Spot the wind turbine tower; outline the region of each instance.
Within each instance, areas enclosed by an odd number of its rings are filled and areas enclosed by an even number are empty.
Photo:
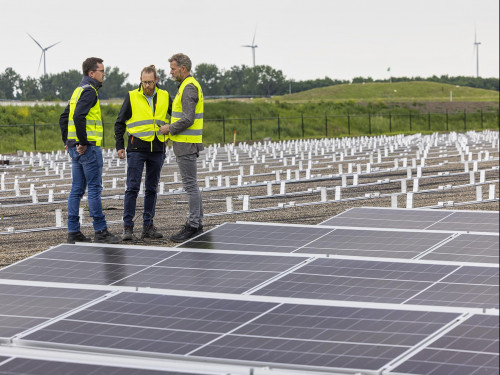
[[[254,66],[255,68],[255,48],[259,47],[258,46],[254,44],[255,40],[255,37],[256,31],[255,29],[253,40],[251,45],[244,45],[241,47],[247,47],[252,48],[253,68]]]
[[[481,43],[477,41],[476,35],[476,31],[475,33],[474,46],[475,47],[476,57],[476,77],[479,77],[479,46]]]
[[[40,67],[40,65],[43,57],[44,67],[44,77],[46,74],[46,51],[50,48],[60,43],[62,41],[60,41],[49,46],[45,48],[42,47],[39,42],[34,39],[29,33],[27,33],[30,38],[40,47],[42,51],[39,63],[38,70]]]

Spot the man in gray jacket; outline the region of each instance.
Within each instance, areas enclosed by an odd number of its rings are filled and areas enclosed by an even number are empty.
[[[164,125],[160,128],[161,134],[168,134],[173,143],[173,149],[182,178],[183,187],[189,198],[189,213],[188,220],[180,231],[172,236],[171,240],[175,242],[183,242],[202,233],[203,229],[202,221],[203,217],[202,198],[197,182],[197,159],[200,153],[204,148],[202,143],[204,102],[201,86],[190,74],[192,64],[188,56],[179,53],[174,55],[169,59],[172,77],[180,84],[178,92],[173,101],[172,108],[171,124]]]

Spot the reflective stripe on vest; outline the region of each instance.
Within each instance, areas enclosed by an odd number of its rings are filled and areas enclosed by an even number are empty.
[[[95,142],[97,146],[100,146],[103,136],[103,130],[100,106],[97,89],[88,84],[83,86],[82,86],[75,89],[70,100],[70,110],[68,124],[68,139],[79,141],[77,137],[76,128],[73,117],[78,102],[84,90],[91,87],[96,93],[97,100],[95,105],[91,108],[86,116],[86,130],[87,140]]]
[[[170,134],[169,138],[176,142],[191,143],[202,143],[203,125],[203,120],[204,102],[202,90],[200,84],[191,76],[185,79],[181,84],[172,105],[172,116],[171,120],[172,124],[183,117],[182,96],[184,89],[188,84],[194,85],[198,91],[199,100],[195,108],[194,122],[191,126],[180,133],[174,135]]]
[[[164,135],[159,131],[159,127],[169,123],[167,117],[167,113],[169,105],[169,95],[167,91],[155,87],[155,94],[157,97],[154,114],[141,86],[141,88],[130,91],[129,94],[132,112],[132,117],[126,121],[127,131],[130,135],[139,138],[144,141],[151,142],[157,137],[161,142],[165,142],[168,138],[168,135]]]

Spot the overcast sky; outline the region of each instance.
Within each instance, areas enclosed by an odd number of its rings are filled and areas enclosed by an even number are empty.
[[[233,66],[252,65],[252,50],[241,46],[251,44],[255,31],[256,64],[268,65],[282,72],[288,79],[301,80],[329,77],[333,79],[349,80],[355,77],[389,78],[389,76],[428,77],[433,75],[476,76],[476,60],[474,52],[474,34],[476,29],[479,46],[479,74],[483,77],[499,77],[499,0],[214,0],[152,0],[148,1],[116,0],[75,1],[67,0],[0,0],[0,73],[10,66],[23,77],[39,77],[43,72],[43,62],[38,70],[41,50],[26,34],[30,33],[43,47],[62,41],[47,51],[47,73],[56,73],[73,69],[80,70],[82,61],[89,56],[103,57],[105,66],[115,66],[129,75],[128,82],[137,83],[141,69],[151,63],[168,71],[168,58],[175,53],[182,52],[190,56],[194,66],[200,63],[209,63],[226,70]]]

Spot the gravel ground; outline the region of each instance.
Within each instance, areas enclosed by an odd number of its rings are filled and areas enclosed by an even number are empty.
[[[401,182],[392,180],[406,178],[407,168],[394,169],[394,158],[401,160],[401,156],[395,152],[383,159],[383,164],[373,163],[372,168],[378,167],[386,170],[359,177],[359,185],[389,179],[388,183],[363,186],[352,186],[352,177],[347,178],[348,187],[342,190],[342,201],[303,206],[299,204],[320,201],[319,187],[327,187],[329,201],[334,199],[334,187],[341,184],[340,177],[326,178],[326,176],[338,173],[338,163],[343,164],[345,174],[348,162],[366,165],[367,160],[354,156],[341,162],[335,162],[320,155],[314,157],[312,176],[319,180],[305,180],[305,171],[301,172],[301,182],[287,183],[285,195],[267,196],[267,186],[242,186],[237,188],[204,190],[202,194],[205,214],[204,227],[206,231],[226,222],[244,221],[289,223],[315,225],[350,208],[364,206],[391,207],[391,197],[383,195],[401,193]],[[63,226],[66,221],[66,197],[69,192],[71,181],[68,168],[63,181],[57,176],[45,176],[45,168],[33,168],[15,161],[12,155],[13,162],[8,168],[0,165],[0,173],[7,172],[7,179],[17,175],[20,179],[21,197],[15,197],[10,181],[6,191],[0,191],[0,232],[4,233],[12,226],[16,232],[10,234],[0,234],[0,268],[64,242],[66,238],[66,228],[19,233],[19,231],[37,228],[49,228],[55,225],[55,209],[63,210]],[[457,188],[418,194],[414,195],[414,207],[436,206],[438,202],[467,202],[476,200],[476,186],[456,187],[469,184],[469,173],[464,173],[464,165],[459,158],[455,147],[438,146],[430,151],[421,175],[434,177],[420,179],[419,190],[424,191],[451,184]],[[167,239],[181,228],[188,208],[185,194],[166,193],[158,197],[155,224],[165,237],[159,240],[137,240],[125,242],[129,244],[163,246],[170,247],[178,244]],[[124,186],[124,166],[109,167],[105,159],[103,205],[110,232],[122,233],[122,214]],[[478,144],[471,143],[469,151],[475,155],[473,160],[477,160],[477,152],[489,151],[490,160],[478,162],[478,170],[486,170],[485,181],[497,181],[483,186],[483,196],[488,197],[488,185],[495,184],[495,197],[499,197],[498,170],[499,149],[490,143]],[[282,180],[287,169],[292,169],[292,180],[297,166],[283,166],[282,160],[269,158],[266,164],[254,163],[254,175],[246,177],[242,181],[250,183],[276,180],[276,170],[283,169]],[[205,187],[205,177],[212,177],[211,186],[217,186],[217,175],[232,175],[231,185],[235,185],[240,166],[244,165],[245,174],[248,174],[251,159],[243,159],[243,153],[238,163],[227,163],[223,172],[200,167],[199,171],[200,187]],[[161,181],[165,181],[165,191],[180,188],[180,183],[174,181],[174,174],[177,170],[176,163],[171,161],[163,167]],[[446,207],[442,209],[458,209],[499,211],[499,202],[497,201]],[[226,196],[232,196],[235,211],[242,210],[242,195],[250,195],[250,212],[226,214]],[[140,236],[142,198],[139,197],[137,206],[136,235]],[[33,199],[29,193],[30,183],[35,183],[40,204],[29,204]],[[82,232],[92,235],[91,219],[86,215]],[[48,188],[54,189],[54,200],[63,202],[47,204]],[[263,211],[251,211],[257,208],[275,208],[280,204],[285,204],[286,208]],[[406,195],[398,196],[398,207],[406,207]],[[280,191],[279,182],[272,186],[275,195]],[[366,194],[380,193],[380,197],[365,198]],[[457,175],[436,177],[438,173],[444,172]],[[112,189],[112,177],[117,178],[117,187]],[[413,181],[408,179],[408,191],[412,191]],[[407,154],[409,166],[414,149]],[[412,171],[415,178],[416,169]]]

